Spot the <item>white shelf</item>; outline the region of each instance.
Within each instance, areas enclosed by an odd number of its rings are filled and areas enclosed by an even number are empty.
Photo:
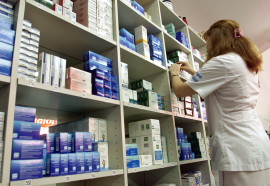
[[[199,57],[193,53],[194,59],[194,61],[199,62],[200,66],[202,64],[204,64],[204,60],[203,60]]]
[[[93,179],[98,178],[113,176],[122,175],[123,173],[123,169],[118,169],[120,170],[113,170],[98,172],[89,173],[81,174],[70,175],[64,176],[49,177],[45,177],[38,179],[32,179],[32,184],[33,186],[38,185],[57,184],[58,183],[67,183],[67,177],[69,177],[70,181],[70,182],[77,181]],[[11,181],[10,184],[10,186],[20,186],[25,185],[25,181]]]
[[[0,75],[0,88],[10,83],[10,76]]]
[[[160,32],[161,32],[161,28],[156,25],[153,21],[149,21],[146,17],[137,11],[130,5],[126,3],[122,0],[120,0],[118,4],[121,11],[118,11],[119,19],[119,29],[124,28],[132,32],[133,33],[134,28],[135,28],[142,25],[147,29],[149,35],[150,34],[156,34]]]
[[[181,43],[173,37],[167,33],[165,32],[164,31],[165,44],[166,48],[166,52],[168,53],[176,50],[180,50],[188,54],[192,53],[191,52],[191,50],[186,47]]]
[[[172,114],[172,112],[161,110],[159,110],[155,109],[140,105],[129,103],[124,103],[124,111],[125,119],[134,120],[139,120],[152,118],[153,119],[157,119],[166,116],[171,116]]]
[[[186,26],[187,26],[185,22],[180,18],[179,17],[176,13],[167,7],[164,3],[160,1],[160,5],[161,13],[162,23],[164,26],[170,23],[173,23],[175,27],[176,30],[178,30]]]
[[[206,158],[201,158],[197,159],[189,160],[179,161],[180,163],[180,165],[184,165],[194,163],[205,161],[209,160]]]
[[[170,162],[172,163],[167,163],[159,165],[154,165],[146,167],[142,167],[132,168],[128,169],[128,173],[130,174],[131,173],[135,173],[139,172],[148,171],[159,169],[161,169],[171,167],[177,166],[177,162]]]
[[[135,79],[139,79],[150,76],[156,74],[161,73],[166,71],[166,67],[159,65],[155,63],[151,60],[146,58],[140,54],[132,50],[131,50],[124,46],[120,46],[121,60],[123,62],[128,64],[128,68],[133,70],[129,70],[129,76]]]
[[[188,26],[189,30],[190,37],[191,43],[191,45],[195,48],[193,49],[197,49],[205,46],[206,44],[205,40],[204,40],[199,36],[198,35],[190,26]]]
[[[202,119],[200,118],[191,117],[191,116],[182,115],[180,116],[174,116],[175,118],[175,122],[178,123],[191,123],[198,122],[202,122]]]
[[[110,39],[106,39],[102,36],[77,22],[73,24],[69,19],[64,18],[64,16],[58,14],[54,11],[32,0],[26,0],[25,15],[25,19],[30,20],[32,23],[34,28],[41,30],[40,45],[63,54],[82,60],[84,52],[91,50],[98,53],[101,53],[116,46],[116,42]]]
[[[104,109],[120,105],[119,100],[108,99],[108,98],[83,93],[63,88],[56,88],[52,86],[46,85],[36,82],[34,84],[30,85],[29,81],[25,79],[21,78],[18,81],[18,87],[16,104],[21,105],[28,105],[34,107],[39,107],[71,112],[84,112],[82,111],[88,112],[92,110]]]

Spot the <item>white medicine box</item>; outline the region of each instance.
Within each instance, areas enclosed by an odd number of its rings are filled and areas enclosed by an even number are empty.
[[[160,135],[160,124],[159,120],[153,119],[147,119],[149,120],[145,120],[129,123],[129,136],[132,137],[148,135]]]

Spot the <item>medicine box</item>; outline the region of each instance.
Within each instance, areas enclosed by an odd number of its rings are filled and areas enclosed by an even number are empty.
[[[147,43],[143,42],[136,44],[136,51],[140,54],[147,58],[148,59],[150,59],[150,52],[149,45]]]
[[[66,74],[66,79],[74,79],[80,81],[92,82],[91,81],[91,73],[87,72],[71,67],[69,67],[68,69],[67,67]]]
[[[98,127],[99,125],[98,136],[99,136],[98,139],[99,142],[106,142],[108,140],[107,137],[107,121],[104,119],[98,119]]]
[[[0,73],[1,75],[10,76],[11,74],[11,61],[3,60],[5,59],[0,59]]]
[[[72,152],[83,152],[84,150],[84,132],[76,132],[72,133]]]
[[[15,106],[14,120],[19,121],[33,122],[35,121],[36,109],[37,108],[25,107],[19,106]]]
[[[112,68],[112,60],[100,55],[95,53],[91,51],[87,51],[89,52],[84,53],[83,58],[84,62],[87,61],[95,62],[101,65],[105,66],[109,68]]]
[[[68,172],[70,175],[75,174],[77,173],[76,166],[77,160],[76,153],[69,153],[68,156]]]
[[[83,133],[84,141],[84,152],[90,152],[92,151],[92,147],[93,137],[91,132],[85,132]]]
[[[39,68],[40,77],[39,82],[45,84],[50,85],[51,81],[51,74],[50,76],[51,68],[51,55],[43,52],[39,55],[39,63],[38,70]]]
[[[60,175],[68,175],[68,158],[69,154],[60,154]]]
[[[51,74],[51,82],[50,84],[55,87],[59,87],[59,82],[60,66],[60,58],[57,56],[55,56],[51,55],[51,72],[50,70]]]
[[[140,166],[139,156],[138,155],[136,156],[126,156],[127,166],[127,168],[135,168]]]
[[[84,159],[85,173],[91,173],[92,172],[92,168],[93,154],[90,152],[84,152]]]
[[[5,112],[0,112],[0,122],[4,122],[5,118]]]
[[[108,143],[106,142],[97,142],[99,143],[94,143],[93,146],[93,151],[96,151],[100,153],[100,169],[101,171],[108,170],[109,168],[109,161],[108,152],[109,154],[108,149]]]
[[[18,160],[35,159],[43,159],[43,149],[44,141],[42,140],[13,140],[12,147],[12,160]]]
[[[128,64],[121,62],[121,66],[122,80],[121,84],[123,84],[128,85],[129,84],[128,73]]]
[[[68,9],[70,8],[70,0],[59,0],[59,5],[60,5]]]
[[[70,19],[70,10],[67,8],[63,7],[63,16],[68,19]]]
[[[148,42],[150,46],[161,46],[161,42],[158,38],[151,34],[148,36]]]
[[[42,176],[42,172],[43,164],[42,159],[38,159],[36,160],[11,160],[11,161],[10,180],[13,181],[30,179],[34,179],[41,178]]]
[[[93,159],[92,162],[92,172],[99,172],[100,170],[100,153],[98,152],[91,152],[92,154]]]
[[[85,168],[84,165],[84,160],[85,162],[84,157],[84,153],[82,152],[78,152],[80,153],[76,153],[76,165],[77,169],[76,167],[77,173],[77,174],[81,174],[84,173]]]
[[[39,140],[40,138],[40,132],[41,124],[37,123],[30,122],[18,121],[15,120],[14,122],[13,133],[13,139],[17,139],[32,140]]]
[[[49,154],[47,158],[47,175],[50,176],[59,176],[60,174],[60,154]]]
[[[70,133],[68,133],[68,153],[71,153],[72,151],[72,134]]]
[[[81,131],[90,132],[92,133],[93,141],[93,142],[97,142],[98,140],[99,133],[98,135],[99,129],[99,122],[98,118],[94,118],[88,117],[90,118],[87,118],[77,121],[73,123],[76,127],[77,132],[78,130]]]
[[[139,155],[140,164],[140,168],[141,167],[151,166],[153,164],[152,161],[152,155],[150,154],[148,155]]]
[[[58,153],[68,153],[68,133],[59,133],[55,134],[55,152]]]
[[[14,45],[15,31],[8,29],[2,28],[1,26],[0,31],[0,42],[2,42],[10,45]]]
[[[41,141],[42,140],[46,143],[47,153],[48,154],[55,153],[55,134],[53,133],[50,133],[42,135],[40,137]]]
[[[143,89],[152,91],[152,83],[148,81],[144,80],[141,80],[137,81],[136,87],[138,92],[143,90]]]
[[[84,92],[88,94],[91,94],[92,92],[92,87],[91,82],[80,81],[73,79],[66,79],[66,80],[65,84],[66,83],[65,87],[68,89],[80,92]]]
[[[123,28],[121,29],[120,30],[120,36],[124,37],[125,39],[126,37],[127,42],[129,42],[133,44],[134,44],[134,35],[133,35],[125,29]]]
[[[42,175],[45,176],[47,171],[47,150],[46,143],[44,143],[43,146],[43,164]]]
[[[127,88],[122,87],[123,103],[124,102],[125,103],[129,103],[129,89]]]
[[[64,59],[60,58],[60,65],[59,72],[60,70],[59,75],[59,87],[65,88],[63,87],[65,87],[65,83],[66,69],[66,59]]]
[[[138,102],[137,91],[135,90],[132,91],[133,95],[133,102],[134,104],[138,104]]]
[[[127,144],[125,145],[126,151],[126,156],[131,156],[138,155],[138,151],[137,144],[135,143],[131,144]]]
[[[140,25],[142,26],[137,27],[134,29],[135,37],[135,43],[136,45],[142,42],[146,42],[144,43],[148,44],[147,31],[147,30],[144,26]]]
[[[132,137],[147,135],[160,135],[160,124],[159,120],[153,119],[149,119],[147,120],[143,120],[135,122],[129,123],[129,136]]]
[[[111,72],[107,72],[100,69],[93,69],[95,70],[91,70],[91,76],[92,74],[93,78],[97,78],[102,79],[105,81],[109,81],[110,83],[111,79]]]
[[[63,7],[57,4],[54,4],[52,9],[57,13],[61,15],[64,14],[61,12],[63,12],[62,8]]]

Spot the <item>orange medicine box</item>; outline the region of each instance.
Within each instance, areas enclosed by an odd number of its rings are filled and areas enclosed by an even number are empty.
[[[80,92],[84,92],[90,94],[92,93],[92,89],[91,88],[92,86],[90,82],[91,82],[91,80],[88,84],[88,82],[80,81],[73,79],[66,79],[66,88],[72,90]]]
[[[91,83],[91,73],[83,71],[82,70],[71,67],[69,67],[68,69],[67,67],[66,75],[66,79],[74,79],[80,81],[85,81],[87,83]]]

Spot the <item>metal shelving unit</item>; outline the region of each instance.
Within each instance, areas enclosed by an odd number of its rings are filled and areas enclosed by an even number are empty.
[[[37,107],[37,117],[46,117],[57,120],[62,123],[85,117],[98,117],[108,120],[109,163],[110,171],[54,177],[47,177],[31,180],[31,185],[84,185],[111,185],[115,186],[132,185],[153,185],[166,182],[172,182],[179,186],[181,185],[181,175],[187,171],[200,170],[208,183],[214,183],[210,176],[210,157],[179,162],[175,127],[183,127],[185,131],[201,131],[205,137],[206,133],[203,119],[186,116],[174,116],[172,112],[169,80],[166,53],[175,50],[182,50],[188,54],[189,63],[193,65],[194,60],[200,62],[191,50],[187,48],[163,30],[161,26],[172,22],[175,26],[177,31],[182,30],[189,39],[190,44],[201,51],[205,51],[205,42],[171,10],[166,7],[160,0],[138,0],[148,14],[152,16],[151,22],[122,0],[113,0],[113,39],[104,38],[96,32],[78,23],[71,22],[48,8],[32,0],[20,0],[16,2],[15,13],[16,34],[11,78],[0,75],[0,85],[2,97],[0,107],[2,111],[6,112],[4,156],[1,185],[26,185],[25,181],[9,181],[10,169],[13,123],[15,105]],[[129,77],[131,81],[135,80],[144,79],[151,82],[155,92],[165,97],[165,111],[123,102],[122,93],[120,88],[120,101],[105,98],[61,88],[46,85],[36,82],[19,79],[17,75],[19,53],[23,19],[30,20],[35,28],[41,30],[40,45],[39,50],[54,54],[67,59],[67,65],[82,69],[82,57],[84,52],[90,50],[105,56],[113,60],[113,73],[119,76],[119,83],[122,80],[120,62],[127,63],[129,68]],[[166,136],[167,140],[169,163],[131,169],[127,169],[126,165],[125,144],[128,122],[154,118],[160,120],[162,136]],[[163,66],[158,65],[138,53],[120,45],[119,40],[119,29],[123,27],[133,33],[133,29],[141,25],[145,26],[150,34],[154,34],[161,40],[164,53]],[[199,96],[195,96],[199,104]]]

